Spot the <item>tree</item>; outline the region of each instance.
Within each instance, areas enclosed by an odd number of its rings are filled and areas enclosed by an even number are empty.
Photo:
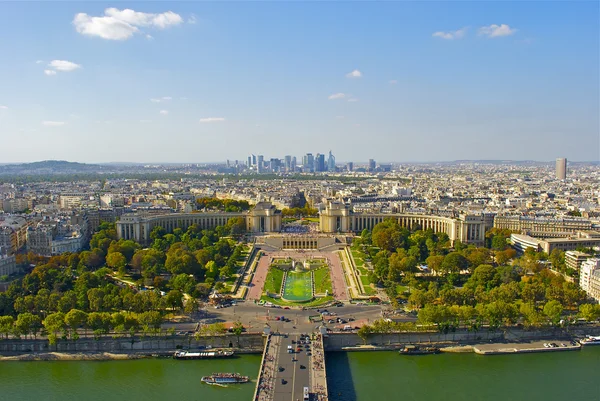
[[[147,311],[149,312],[144,312],[138,315],[139,322],[146,330],[151,329],[156,330],[160,329],[161,325],[163,321],[162,315],[157,311]]]
[[[74,333],[76,333],[77,328],[81,327],[87,323],[88,315],[87,313],[78,309],[71,309],[65,316],[65,323],[70,329],[72,339]]]
[[[18,315],[17,319],[14,324],[15,328],[17,334],[26,336],[30,334],[33,334],[35,338],[41,327],[41,321],[39,316],[28,313],[23,313]]]
[[[369,336],[371,335],[373,331],[373,327],[369,325],[365,324],[357,331],[358,336],[362,339],[365,345],[367,341]]]
[[[98,312],[103,310],[103,305],[104,301],[105,293],[102,289],[98,288],[93,288],[87,291],[87,295],[89,303],[89,308],[93,311]]]
[[[47,332],[49,333],[48,338],[51,345],[56,344],[57,340],[57,334],[64,331],[66,326],[65,321],[65,314],[62,312],[58,312],[48,315],[42,322]]]
[[[499,251],[504,251],[507,247],[507,239],[504,235],[496,234],[492,239],[491,245],[492,249]]]
[[[446,255],[442,264],[442,270],[446,273],[458,273],[462,270],[465,270],[468,266],[468,261],[461,253],[457,252],[452,252]]]
[[[600,317],[600,304],[582,304],[579,308],[579,315],[588,322],[592,322],[598,320]],[[2,326],[0,320],[0,329]]]
[[[547,302],[544,306],[543,311],[544,313],[549,319],[555,325],[559,323],[563,310],[563,305],[559,302],[555,300],[552,300]]]
[[[107,255],[106,262],[108,266],[118,271],[120,275],[124,275],[125,273],[125,267],[127,262],[125,257],[122,253],[118,252],[114,252]]]
[[[165,302],[170,308],[174,310],[177,308],[182,308],[183,306],[183,295],[180,291],[176,290],[172,290],[167,293],[167,294],[165,298]]]
[[[442,271],[442,264],[444,260],[444,256],[442,255],[435,255],[433,256],[429,256],[425,261],[430,270],[436,274],[440,274]]]
[[[495,269],[493,266],[486,264],[482,264],[477,267],[469,279],[468,284],[474,288],[481,286],[489,290],[496,285],[495,278]]]
[[[4,334],[7,339],[8,335],[12,333],[14,328],[14,318],[11,316],[0,316],[0,334]]]
[[[239,347],[239,338],[242,333],[243,333],[244,329],[244,327],[242,323],[239,320],[234,322],[232,329],[233,334],[236,335],[238,347]]]

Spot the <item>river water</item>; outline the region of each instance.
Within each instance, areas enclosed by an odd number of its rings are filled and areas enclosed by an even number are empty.
[[[329,353],[326,359],[330,401],[367,401],[392,400],[415,401],[537,401],[575,401],[600,400],[600,346],[593,347],[587,346],[582,351],[486,356],[471,354],[447,354],[414,356],[400,355],[394,352],[375,352]]]
[[[473,354],[449,354],[418,356],[401,356],[394,352],[327,353],[327,366],[331,401],[385,401],[389,400],[418,401],[506,401],[600,400],[600,346],[584,348],[581,352],[565,352],[495,356],[481,356]],[[125,361],[29,362],[0,362],[0,400],[20,401],[71,400],[109,401],[132,400],[167,400],[186,401],[199,400],[248,401],[252,399],[255,382],[230,386],[226,388],[201,384],[200,377],[215,372],[238,372],[256,379],[260,361],[260,355],[244,355],[235,359],[188,361],[178,361],[170,359],[152,359]]]

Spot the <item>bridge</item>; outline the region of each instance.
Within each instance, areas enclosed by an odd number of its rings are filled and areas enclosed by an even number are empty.
[[[328,401],[323,339],[321,334],[295,334],[269,334],[266,339],[265,345],[253,401]]]

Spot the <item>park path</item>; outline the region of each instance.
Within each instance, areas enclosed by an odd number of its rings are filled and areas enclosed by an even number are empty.
[[[249,286],[247,298],[250,300],[260,300],[262,293],[263,288],[266,278],[268,272],[269,264],[271,257],[270,253],[264,252],[264,251],[257,265],[254,276]]]
[[[347,289],[344,273],[339,256],[336,252],[304,251],[288,251],[266,252],[264,252],[259,261],[253,279],[249,286],[248,297],[249,300],[260,300],[261,295],[268,271],[270,260],[280,258],[286,258],[290,257],[296,260],[301,260],[314,257],[321,258],[325,258],[328,262],[330,269],[330,274],[332,285],[333,295],[336,300],[345,301],[349,299]]]

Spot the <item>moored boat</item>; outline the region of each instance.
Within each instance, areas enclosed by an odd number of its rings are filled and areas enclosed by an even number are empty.
[[[400,354],[409,355],[417,355],[436,354],[440,352],[440,349],[436,347],[422,347],[414,345],[405,345],[399,352]]]
[[[232,357],[235,353],[232,351],[216,350],[218,351],[191,352],[187,351],[176,351],[173,356],[174,359],[186,360],[205,359],[223,358]]]
[[[600,345],[600,336],[589,336],[589,335],[585,338],[581,340],[580,339],[580,344],[583,345]]]
[[[220,384],[222,385],[227,384],[242,383],[246,383],[250,380],[247,376],[243,376],[238,373],[214,373],[209,376],[202,376],[201,381],[207,384]]]

